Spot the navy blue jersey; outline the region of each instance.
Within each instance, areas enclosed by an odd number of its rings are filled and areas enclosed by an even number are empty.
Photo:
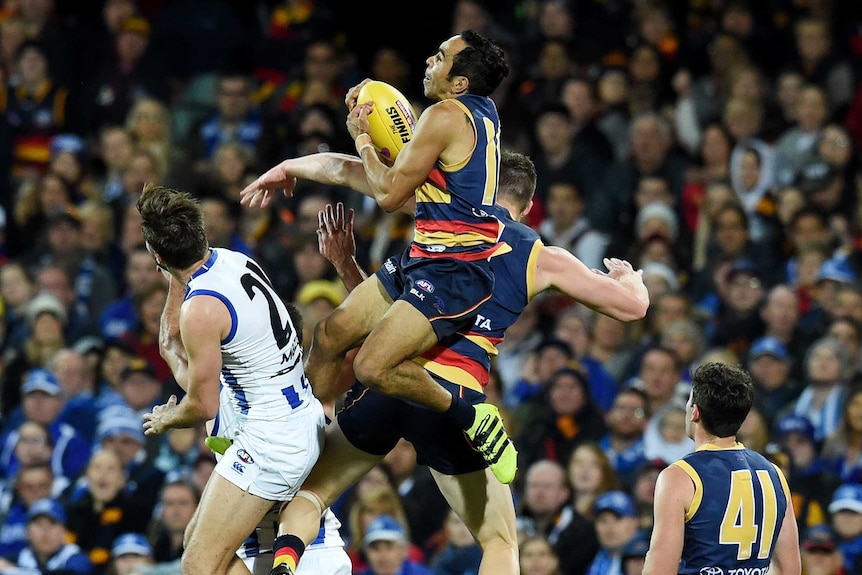
[[[416,258],[431,258],[446,257],[468,261],[486,259],[495,253],[499,243],[502,223],[490,214],[495,204],[500,163],[499,142],[500,123],[496,107],[491,98],[468,94],[446,101],[456,104],[473,124],[476,144],[471,154],[457,164],[445,165],[438,161],[424,184],[416,189],[416,205],[414,217],[414,237],[409,256]]]
[[[516,319],[536,293],[534,278],[536,263],[542,244],[537,231],[512,219],[506,210],[496,207],[491,210],[504,225],[501,239],[506,247],[502,254],[491,259],[491,266],[494,276],[494,294],[478,311],[473,325],[441,340],[415,360],[432,373],[442,378],[480,391],[488,383],[490,367],[490,356],[497,354],[496,346],[503,340],[504,332]]]
[[[679,574],[723,573],[727,575],[766,575],[790,498],[786,480],[778,468],[763,456],[737,443],[735,447],[727,448],[704,446],[674,463],[688,474],[694,483],[695,491],[686,519],[683,551],[679,569]]]

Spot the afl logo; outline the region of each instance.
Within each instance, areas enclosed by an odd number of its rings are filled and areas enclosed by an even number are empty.
[[[700,575],[723,575],[723,570],[719,567],[711,566],[713,567],[704,567],[699,570]]]
[[[416,282],[416,286],[422,290],[428,293],[433,293],[435,289],[432,283],[426,279],[421,279]]]
[[[237,457],[243,462],[247,464],[253,463],[253,459],[248,452],[241,448],[236,451]],[[713,574],[708,574],[711,575]]]

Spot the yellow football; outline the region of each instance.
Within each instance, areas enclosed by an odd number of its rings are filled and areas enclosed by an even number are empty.
[[[394,87],[382,81],[372,80],[365,84],[361,89],[357,98],[357,103],[361,104],[370,101],[374,102],[374,109],[368,114],[369,132],[373,144],[380,157],[391,164],[395,159],[402,148],[412,137],[416,121],[416,115],[408,99]]]

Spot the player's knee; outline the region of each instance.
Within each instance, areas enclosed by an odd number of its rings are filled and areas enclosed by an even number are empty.
[[[387,394],[390,392],[385,389],[385,383],[384,372],[379,361],[371,358],[360,349],[354,360],[353,368],[357,379],[365,385],[370,388],[381,393]]]
[[[313,346],[317,348],[317,352],[327,355],[336,355],[344,352],[346,348],[344,335],[346,331],[343,326],[339,326],[339,318],[342,316],[336,312],[334,312],[319,321],[316,325],[314,331],[314,341]]]
[[[227,562],[219,555],[215,553],[199,553],[192,549],[185,549],[181,557],[181,569],[183,574],[213,573],[224,572],[227,566]]]

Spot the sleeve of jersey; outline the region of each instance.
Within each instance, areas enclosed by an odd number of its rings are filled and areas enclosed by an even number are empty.
[[[536,281],[536,269],[539,255],[544,246],[543,242],[539,239],[536,239],[530,251],[526,268],[526,280],[528,301],[531,301],[538,293]]]
[[[695,491],[688,509],[685,515],[685,520],[688,521],[695,515],[701,503],[703,496],[703,483],[697,471],[687,462],[683,460],[678,460],[672,464],[675,465],[682,469],[691,479],[694,485]]]
[[[788,504],[789,506],[791,503],[791,492],[789,486],[782,470],[777,464],[773,463],[774,468],[775,467],[783,489],[785,493]]]

